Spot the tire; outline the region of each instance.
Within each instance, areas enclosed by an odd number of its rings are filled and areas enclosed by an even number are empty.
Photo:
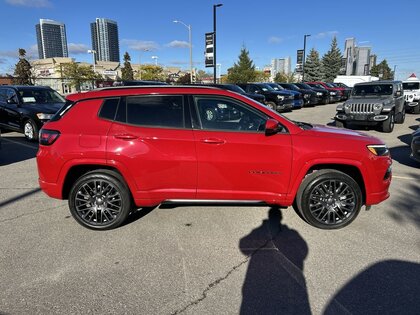
[[[420,102],[414,107],[413,106],[413,110],[412,108],[414,114],[420,114]]]
[[[405,119],[406,112],[404,107],[402,111],[402,112],[397,114],[395,117],[395,123],[401,124],[404,123]]]
[[[276,104],[274,102],[270,101],[271,102],[267,102],[267,107],[268,107],[273,110],[276,111]]]
[[[393,111],[391,111],[388,116],[388,118],[384,121],[382,123],[382,131],[386,133],[390,133],[393,131],[395,122],[395,116]]]
[[[28,141],[37,141],[38,139],[38,132],[39,132],[38,128],[36,124],[32,119],[29,119],[25,121],[23,126],[23,130],[25,137]]]
[[[335,121],[335,126],[339,128],[347,128],[347,123],[342,121],[336,120]]]
[[[297,207],[305,221],[315,227],[322,229],[338,229],[347,226],[356,218],[360,211],[362,204],[362,193],[360,187],[353,178],[342,172],[330,169],[325,169],[310,174],[302,181],[296,197],[296,201]]]
[[[97,230],[107,230],[115,228],[121,225],[125,220],[129,214],[132,208],[132,201],[129,189],[122,178],[116,173],[112,171],[102,170],[96,170],[82,175],[74,184],[70,192],[68,202],[71,214],[78,223],[87,228]]]

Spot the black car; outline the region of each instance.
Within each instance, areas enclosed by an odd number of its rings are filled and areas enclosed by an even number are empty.
[[[317,104],[329,104],[330,102],[330,96],[329,91],[323,88],[319,88],[314,86],[311,86],[305,83],[292,83],[299,87],[305,89],[309,89],[316,92],[317,102]]]
[[[267,106],[279,112],[290,111],[293,107],[294,95],[288,92],[282,91],[275,91],[272,87],[265,83],[247,83],[243,84],[236,84],[243,89],[248,93],[265,95]]]
[[[206,86],[211,86],[227,90],[233,91],[246,96],[255,100],[263,104],[266,104],[266,100],[264,95],[253,93],[249,93],[245,92],[242,88],[237,85],[233,84],[206,84]]]
[[[38,139],[38,133],[45,122],[51,119],[54,115],[65,103],[65,99],[58,93],[50,87],[36,86],[6,86],[0,86],[0,128],[23,133],[28,140],[34,141]]]
[[[414,160],[420,163],[420,124],[416,131],[412,134],[411,150],[411,154],[410,157]]]
[[[314,91],[310,89],[306,89],[298,87],[296,84],[290,83],[277,83],[281,86],[286,89],[296,91],[302,93],[303,97],[303,106],[312,106],[318,104],[317,93]]]

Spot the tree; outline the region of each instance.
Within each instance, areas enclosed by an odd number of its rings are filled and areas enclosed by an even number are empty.
[[[131,65],[131,58],[127,51],[126,53],[125,51],[124,58],[124,66],[121,70],[122,74],[122,80],[132,80],[134,79],[132,66]]]
[[[317,51],[313,48],[312,48],[305,62],[304,68],[305,74],[305,81],[318,81],[322,80],[323,76],[322,69],[322,65],[320,60],[318,51]]]
[[[341,66],[341,62],[343,57],[339,48],[338,47],[337,40],[335,36],[332,40],[331,46],[329,51],[323,56],[322,61],[322,65],[324,76],[324,80],[327,82],[333,82],[334,79],[339,75]]]
[[[256,82],[269,82],[270,78],[270,74],[263,71],[255,71],[256,78],[255,79]]]
[[[297,80],[295,76],[295,73],[286,74],[282,72],[278,72],[280,73],[277,73],[274,79],[274,82],[281,83],[285,83],[296,82]]]
[[[249,52],[244,46],[241,50],[238,63],[234,63],[233,67],[229,69],[227,81],[234,84],[239,83],[255,82],[257,76],[255,70],[255,66],[252,61],[249,57]]]
[[[70,80],[70,85],[75,87],[76,91],[80,91],[81,83],[88,80],[94,80],[100,78],[99,75],[95,74],[91,66],[87,66],[81,65],[73,61],[71,63],[63,64],[60,71],[63,78],[66,78]]]
[[[382,80],[392,80],[394,76],[394,74],[391,70],[385,58],[382,62],[372,67],[370,73],[373,76],[379,77]]]
[[[25,59],[26,53],[25,49],[20,48],[18,51],[19,53],[19,60],[15,66],[14,74],[13,83],[19,85],[32,85],[31,74],[31,70],[32,68],[29,62]]]
[[[161,66],[151,65],[142,65],[140,71],[142,72],[141,77],[142,80],[148,80],[165,81],[165,76],[163,72],[163,68]]]
[[[192,83],[191,82],[190,74],[188,73],[184,74],[183,76],[179,77],[177,81],[176,80],[176,84],[183,85]]]

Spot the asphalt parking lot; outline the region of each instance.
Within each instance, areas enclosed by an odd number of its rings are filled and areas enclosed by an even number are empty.
[[[352,224],[341,230],[325,231],[314,228],[303,222],[292,209],[281,210],[264,207],[187,207],[143,209],[132,216],[127,224],[115,230],[98,232],[83,228],[71,218],[66,202],[49,198],[38,188],[35,156],[38,144],[26,142],[21,134],[4,132],[0,157],[0,314],[253,314],[370,314],[374,313],[395,314],[419,314],[420,305],[420,165],[409,159],[409,144],[411,132],[420,124],[420,115],[407,114],[405,124],[396,126],[391,135],[368,129],[363,131],[383,139],[390,148],[393,159],[393,179],[388,200],[367,211],[363,210]],[[289,118],[313,123],[330,124],[337,105],[331,104],[298,110],[285,114]]]

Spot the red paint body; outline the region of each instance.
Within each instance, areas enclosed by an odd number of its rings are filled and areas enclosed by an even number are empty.
[[[388,198],[391,176],[384,180],[384,176],[391,164],[390,156],[378,157],[369,152],[365,146],[384,143],[379,139],[354,131],[322,126],[316,126],[306,131],[279,114],[256,102],[233,92],[210,88],[166,87],[142,87],[138,88],[100,90],[70,95],[67,99],[76,103],[59,120],[48,122],[43,129],[60,131],[60,137],[51,145],[40,145],[37,157],[40,187],[51,197],[62,199],[66,198],[64,185],[74,167],[107,168],[116,169],[126,181],[137,207],[157,205],[167,200],[222,200],[257,201],[289,207],[293,202],[300,184],[307,173],[312,169],[326,166],[330,168],[351,167],[358,170],[363,181],[366,205],[376,204]],[[137,126],[99,118],[98,113],[105,97],[152,95],[183,95],[187,101],[193,95],[218,95],[240,102],[277,121],[286,128],[287,132],[268,135],[262,132],[206,130],[193,127],[185,128],[165,128]]]

